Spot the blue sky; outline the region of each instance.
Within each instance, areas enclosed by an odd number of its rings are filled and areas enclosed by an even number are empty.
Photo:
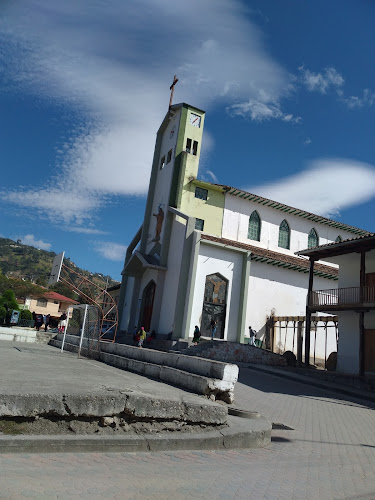
[[[0,206],[0,235],[57,252],[64,251],[79,266],[120,279],[125,249],[142,222],[156,131],[168,107],[170,84],[175,73],[179,78],[173,102],[187,102],[207,111],[199,177],[204,179],[238,187],[374,232],[375,186],[374,119],[375,111],[375,67],[373,63],[375,4],[370,0],[316,0],[312,1],[288,0],[191,0],[187,2],[167,0],[23,0],[3,1],[0,8],[0,157],[1,161]]]

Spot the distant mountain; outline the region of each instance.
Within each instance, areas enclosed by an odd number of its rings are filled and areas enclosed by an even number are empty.
[[[0,238],[0,269],[2,274],[10,278],[14,278],[32,282],[42,286],[47,286],[48,277],[51,271],[53,259],[56,255],[55,253],[35,248],[34,247],[22,244],[21,240],[14,241],[10,239]],[[92,281],[99,286],[105,288],[107,284],[110,287],[119,283],[114,280],[110,277],[96,272],[94,273],[82,269],[77,266],[68,257],[64,259],[65,264]]]

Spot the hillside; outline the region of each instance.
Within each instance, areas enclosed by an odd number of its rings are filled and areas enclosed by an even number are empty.
[[[32,282],[42,286],[46,286],[51,269],[53,260],[56,254],[53,252],[37,249],[31,246],[22,244],[20,240],[14,241],[10,239],[0,238],[0,269],[2,274],[10,278],[16,278]],[[105,287],[108,279],[108,287],[112,286],[118,283],[108,276],[105,276],[99,273],[92,273],[77,266],[67,256],[65,263],[79,273],[83,275],[101,287]]]

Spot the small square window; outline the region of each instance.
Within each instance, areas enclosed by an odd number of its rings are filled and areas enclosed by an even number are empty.
[[[208,190],[198,187],[196,187],[195,190],[195,197],[203,200],[207,200],[208,196]]]
[[[188,138],[187,137],[186,146],[186,151],[187,153],[191,153],[192,144],[192,140]]]
[[[193,148],[192,153],[193,155],[197,155],[198,143],[199,142],[195,141],[193,143]]]
[[[172,149],[168,152],[167,157],[167,164],[171,161],[172,155]]]
[[[201,231],[205,230],[204,229],[204,220],[197,218],[196,217],[195,229]]]
[[[165,165],[165,154],[161,159],[160,165],[160,169],[163,169]]]

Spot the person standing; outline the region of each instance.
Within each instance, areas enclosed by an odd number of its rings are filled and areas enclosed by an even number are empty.
[[[250,345],[255,346],[255,344],[256,332],[251,328],[253,327],[249,326]]]
[[[65,327],[66,327],[67,317],[66,313],[64,312],[60,317],[59,326],[58,324],[58,329],[59,333],[64,333]]]
[[[193,342],[196,346],[199,343],[201,335],[200,331],[198,326],[196,324],[194,331],[193,340]]]
[[[141,329],[138,333],[139,337],[138,343],[138,347],[142,347],[143,345],[143,343],[146,338],[146,333],[143,326]]]
[[[217,323],[213,316],[210,323],[211,329],[211,338],[213,341],[217,330]]]
[[[41,326],[43,325],[43,315],[41,314],[36,314],[35,325],[37,331],[39,331]]]
[[[45,332],[47,332],[47,329],[49,325],[50,321],[50,314],[46,315],[44,318]]]

